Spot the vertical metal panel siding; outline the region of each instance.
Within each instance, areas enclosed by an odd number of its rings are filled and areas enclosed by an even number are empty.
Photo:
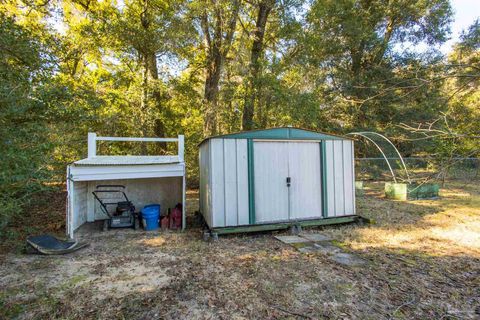
[[[353,142],[349,140],[327,140],[326,143],[327,181],[328,217],[351,215],[355,214],[354,174],[353,165]]]
[[[321,170],[321,183],[322,191],[321,189],[322,195],[321,199],[322,203],[322,217],[324,218],[328,217],[328,210],[327,191],[328,193],[327,186],[327,179],[326,166],[327,166],[325,153],[326,155],[326,145],[325,141],[320,142]]]
[[[210,141],[207,141],[200,146],[200,151],[199,155],[200,159],[200,166],[199,170],[200,176],[200,211],[205,219],[206,223],[211,223],[211,215],[208,197],[210,196],[210,179],[209,170],[210,154],[209,149]]]
[[[212,174],[211,159],[212,159],[210,151],[211,145],[209,140],[207,143],[207,147],[205,151],[206,174],[205,178],[207,182],[207,186],[205,188],[206,191],[204,200],[205,202],[205,212],[207,212],[207,217],[206,221],[210,226],[213,222],[212,207]]]
[[[248,201],[249,203],[248,192],[248,169],[247,146],[247,139],[236,139],[236,159],[237,163],[236,167],[237,171],[236,175],[237,177],[237,225],[247,225],[249,222],[249,208]]]
[[[212,170],[213,172],[211,161],[211,143],[212,142],[208,141],[207,155],[207,159],[206,159],[208,171],[207,172],[208,185],[207,186],[207,192],[205,200],[206,210],[208,213],[208,218],[207,223],[209,223],[209,225],[213,225],[212,199],[213,197],[212,192]]]
[[[262,223],[288,220],[288,212],[289,204],[288,189],[286,186],[286,178],[288,175],[288,142],[264,142],[256,141],[253,143],[254,151],[254,173],[255,213],[256,223]]]
[[[211,190],[210,175],[211,171],[210,166],[210,141],[207,141],[201,145],[200,150],[200,169],[199,167],[200,175],[200,212],[202,213],[207,224],[211,225],[212,221],[211,206]]]
[[[255,210],[255,195],[254,172],[254,148],[252,139],[247,139],[247,151],[248,181],[248,192],[249,220],[249,224],[254,224],[256,219]]]
[[[205,214],[205,208],[204,204],[205,190],[206,185],[205,176],[205,149],[206,143],[205,143],[201,145],[200,144],[198,157],[199,169],[199,211],[203,214]]]
[[[327,202],[328,212],[327,217],[334,217],[336,212],[335,205],[335,194],[336,192],[335,187],[335,183],[334,179],[335,165],[333,159],[334,149],[334,145],[332,140],[325,141],[326,147],[325,146],[326,169],[327,191]]]
[[[224,186],[225,190],[224,194],[225,198],[224,203],[225,207],[224,211],[225,217],[225,226],[236,226],[238,218],[237,217],[237,196],[238,192],[237,187],[237,169],[236,140],[232,139],[224,139]]]
[[[210,158],[211,177],[212,199],[212,227],[225,227],[225,203],[224,158],[224,139],[210,139],[210,152],[211,160]]]
[[[334,164],[334,170],[335,192],[335,216],[342,215],[345,209],[345,199],[344,197],[345,191],[343,173],[344,175],[343,156],[343,141],[339,140],[333,142],[334,146],[333,160]]]
[[[210,209],[211,215],[211,221],[206,220],[210,227],[227,227],[248,224],[249,211],[248,206],[248,171],[247,148],[247,139],[209,139],[211,149],[210,156],[211,184],[210,184],[212,200]]]
[[[322,196],[321,185],[320,158],[320,144],[316,142],[288,142],[289,174],[291,178],[291,186],[289,187],[290,197],[290,220],[313,218],[322,218],[322,204],[321,200]]]
[[[345,203],[344,211],[344,215],[354,215],[354,179],[352,167],[352,145],[351,147],[352,142],[347,140],[342,141],[343,147],[343,166],[344,170],[343,175],[344,179],[343,183],[344,187],[344,205]]]

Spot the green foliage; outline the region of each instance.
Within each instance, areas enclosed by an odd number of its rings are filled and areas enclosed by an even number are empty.
[[[47,106],[44,100],[46,93],[41,90],[42,83],[48,80],[51,61],[50,53],[45,43],[38,39],[32,31],[15,23],[14,19],[0,12],[0,138],[0,146],[2,150],[2,161],[0,161],[0,222],[0,231],[8,223],[13,215],[21,210],[22,206],[28,199],[28,194],[40,189],[40,182],[49,179],[48,170],[44,170],[50,163],[48,156],[52,149],[52,144],[48,138],[48,125]]]
[[[445,120],[442,124],[442,129],[453,134],[441,144],[447,149],[449,154],[465,154],[470,157],[477,156],[480,148],[480,107],[479,109],[480,100],[480,20],[477,20],[467,31],[462,34],[461,40],[455,47],[453,52],[448,58],[448,62],[447,69],[450,76],[445,86],[448,96],[448,107],[445,112]]]
[[[346,130],[368,129],[384,131],[404,117],[405,113],[419,117],[418,110],[435,111],[435,101],[426,98],[438,96],[438,87],[425,87],[420,91],[414,90],[421,79],[428,76],[429,66],[435,63],[435,58],[399,49],[399,46],[408,42],[413,45],[423,42],[433,45],[445,40],[451,13],[448,1],[353,1],[349,0],[339,1],[315,1],[307,17],[309,32],[305,37],[303,47],[309,68],[316,67],[323,71],[321,83],[317,88],[321,90],[321,95],[327,98],[328,109],[335,112],[328,117],[342,121],[338,124]],[[421,105],[430,102],[429,106]]]

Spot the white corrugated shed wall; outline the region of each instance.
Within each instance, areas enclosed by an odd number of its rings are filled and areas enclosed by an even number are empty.
[[[73,182],[74,189],[73,190],[74,195],[73,198],[73,211],[74,209],[73,218],[73,228],[76,229],[87,221],[87,182]]]
[[[123,179],[113,180],[85,181],[77,181],[73,182],[73,190],[70,190],[69,201],[73,201],[73,228],[72,232],[85,223],[108,218],[101,210],[100,205],[91,192],[95,189],[97,185],[123,185],[126,187],[125,192],[130,201],[135,205],[137,211],[141,210],[145,205],[155,203],[160,203],[162,212],[166,213],[167,209],[175,207],[176,204],[182,202],[182,177],[166,177],[164,178]],[[110,202],[123,201],[123,196],[120,195],[104,194],[99,197],[106,199],[111,199]],[[114,210],[114,206],[109,206],[109,210]]]
[[[325,151],[327,183],[327,199],[328,217],[351,215],[355,215],[355,187],[354,182],[355,178],[354,169],[354,164],[353,141],[349,140],[325,140]]]
[[[126,187],[124,191],[128,198],[132,202],[135,207],[136,211],[140,211],[145,205],[153,204],[157,203],[161,205],[161,213],[166,214],[169,208],[174,208],[176,204],[182,202],[182,177],[166,177],[164,178],[124,179],[92,181],[88,181],[89,190],[95,190],[97,185],[123,185]],[[98,202],[89,191],[88,196],[88,205],[90,210],[94,211],[88,214],[94,217],[94,220],[100,220],[108,218],[103,212]],[[112,194],[100,194],[100,198],[110,202],[114,202],[123,201],[123,195],[114,193]],[[107,206],[112,213],[115,209],[115,206]]]
[[[199,202],[199,206],[200,211],[203,215],[208,225],[211,226],[212,221],[211,208],[211,194],[210,171],[210,140],[206,140],[200,147],[199,158],[200,166],[199,170],[200,182],[199,191],[200,195]]]
[[[210,211],[212,221],[207,221],[210,227],[223,227],[245,225],[249,224],[248,191],[248,172],[247,143],[247,139],[226,139],[216,138],[209,140],[210,172],[209,179],[211,191],[211,208],[205,208],[206,216],[210,219],[208,211]]]

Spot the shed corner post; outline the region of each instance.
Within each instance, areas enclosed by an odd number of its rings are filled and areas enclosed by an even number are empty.
[[[96,145],[97,137],[96,133],[92,132],[88,132],[88,158],[91,158],[96,156]]]

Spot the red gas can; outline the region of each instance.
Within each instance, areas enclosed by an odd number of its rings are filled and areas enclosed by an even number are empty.
[[[164,230],[168,229],[169,223],[169,216],[165,216],[161,218],[161,226],[162,230]]]
[[[173,229],[180,229],[182,226],[182,204],[178,203],[172,211],[171,210],[170,217],[170,228]]]

